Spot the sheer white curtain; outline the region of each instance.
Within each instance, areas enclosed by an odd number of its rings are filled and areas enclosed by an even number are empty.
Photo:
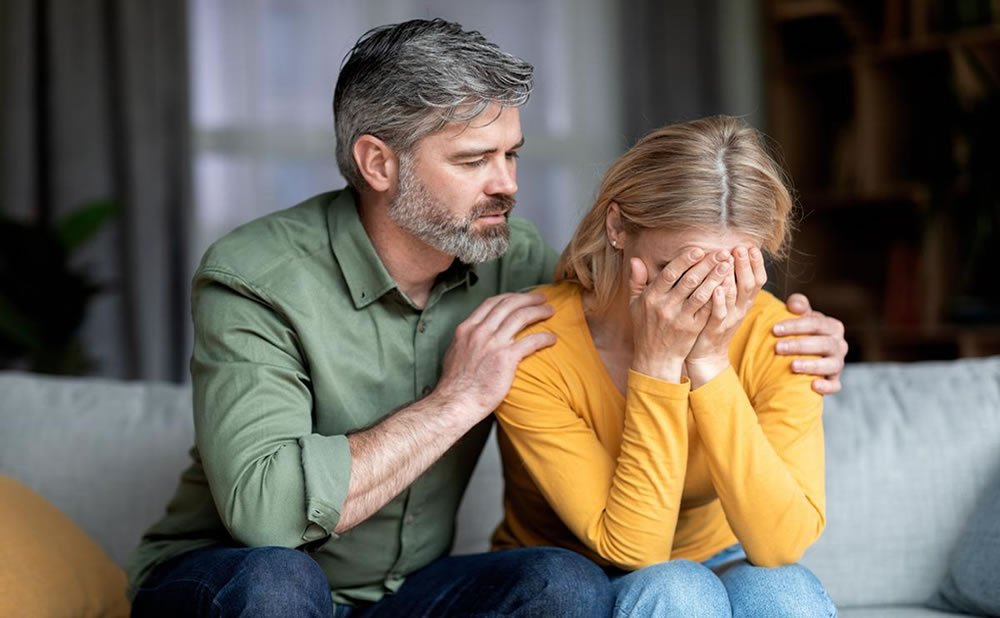
[[[479,31],[505,49],[528,60],[536,67],[536,90],[521,115],[526,142],[519,165],[519,201],[517,213],[535,222],[557,251],[566,244],[583,210],[589,206],[603,171],[625,146],[621,124],[620,27],[612,0],[510,0],[478,3],[451,0],[190,0],[193,91],[195,213],[192,234],[192,267],[209,243],[240,223],[294,204],[316,193],[343,185],[335,164],[331,100],[341,60],[359,36],[372,26],[419,17],[442,17]]]

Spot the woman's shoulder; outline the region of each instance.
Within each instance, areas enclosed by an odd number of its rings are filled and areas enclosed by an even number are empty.
[[[531,292],[541,294],[545,297],[547,302],[557,308],[579,302],[581,294],[581,288],[577,283],[570,281],[560,281],[556,282],[540,285],[530,290]]]
[[[757,294],[753,303],[733,339],[733,346],[746,359],[752,358],[765,350],[772,350],[777,339],[772,330],[774,325],[781,321],[795,317],[787,308],[786,304],[771,293],[762,290]]]
[[[746,321],[750,321],[754,323],[758,326],[764,326],[768,329],[778,322],[795,317],[795,315],[789,311],[784,301],[781,300],[766,290],[761,290],[756,296],[753,304],[747,314]]]
[[[568,372],[573,373],[585,367],[589,370],[591,357],[590,348],[591,337],[581,301],[581,289],[578,283],[563,281],[536,287],[530,291],[544,295],[546,303],[553,307],[554,311],[551,317],[526,327],[516,336],[519,338],[537,333],[546,333],[555,335],[556,339],[554,344],[539,350],[524,360],[519,367],[519,372],[539,372],[545,367],[557,374]]]
[[[552,306],[554,313],[550,318],[525,329],[524,334],[531,332],[554,332],[580,329],[585,325],[581,301],[581,288],[577,283],[568,281],[562,281],[554,283],[546,284],[532,288],[530,292],[540,294],[544,296],[546,304]]]

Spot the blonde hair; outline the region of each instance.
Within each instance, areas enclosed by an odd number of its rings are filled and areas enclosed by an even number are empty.
[[[606,233],[606,219],[611,202],[618,204],[624,229],[628,234],[645,229],[732,231],[750,236],[772,259],[785,258],[790,235],[793,201],[782,170],[768,152],[762,135],[739,119],[725,116],[715,116],[663,127],[645,136],[611,166],[604,177],[595,204],[582,220],[557,265],[555,280],[575,281],[594,295],[588,309],[599,313],[608,308],[621,283],[622,253],[611,246]]]

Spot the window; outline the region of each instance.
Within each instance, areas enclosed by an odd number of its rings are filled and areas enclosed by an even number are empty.
[[[490,3],[469,3],[458,0],[191,0],[191,41],[195,208],[192,263],[196,262],[210,243],[237,225],[344,184],[336,168],[332,108],[332,95],[341,60],[362,33],[375,25],[437,15],[478,30],[505,49],[535,64],[535,91],[521,115],[526,141],[519,164],[518,215],[533,221],[556,250],[564,247],[583,211],[589,206],[604,169],[622,151],[618,29],[611,0],[512,0]]]

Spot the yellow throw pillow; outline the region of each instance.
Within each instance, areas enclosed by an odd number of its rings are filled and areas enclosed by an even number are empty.
[[[71,520],[38,494],[9,477],[0,476],[0,616],[129,616],[129,604],[125,595],[126,577],[121,568]]]

